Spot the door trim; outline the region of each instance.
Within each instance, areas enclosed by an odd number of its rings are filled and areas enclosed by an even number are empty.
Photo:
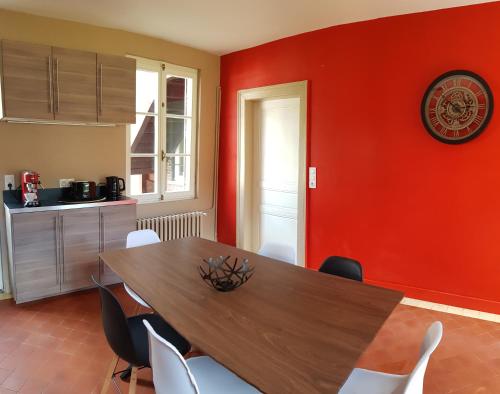
[[[237,98],[237,122],[238,131],[237,168],[236,240],[236,247],[249,250],[251,246],[251,221],[247,219],[251,213],[251,181],[249,177],[251,162],[248,157],[252,152],[253,102],[266,99],[293,98],[300,98],[299,141],[299,165],[298,188],[297,237],[297,265],[305,267],[306,205],[306,163],[307,141],[307,81],[296,82],[274,85],[238,91]]]

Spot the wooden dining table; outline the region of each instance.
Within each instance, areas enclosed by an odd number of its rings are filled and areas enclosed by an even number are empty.
[[[186,238],[141,247],[104,252],[99,257],[144,300],[195,347],[205,353],[261,391],[267,393],[336,393],[348,377],[360,357],[403,296],[399,292],[333,276],[275,260],[220,243],[198,238]],[[197,270],[205,259],[219,256],[246,258],[255,269],[252,279],[232,292],[219,292],[205,283]]]

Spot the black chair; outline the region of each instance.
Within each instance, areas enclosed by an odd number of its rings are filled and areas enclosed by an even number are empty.
[[[339,276],[345,278],[362,282],[363,280],[363,272],[361,264],[357,261],[346,257],[336,256],[327,257],[319,269],[319,272],[327,273],[333,275]]]
[[[133,316],[127,318],[118,300],[110,290],[99,283],[92,276],[92,279],[98,287],[101,301],[101,311],[103,326],[106,338],[115,355],[109,367],[103,387],[101,392],[107,392],[110,382],[114,379],[116,375],[125,372],[126,375],[128,369],[116,372],[117,363],[120,358],[129,363],[131,367],[131,375],[130,384],[134,391],[137,379],[137,370],[146,367],[150,367],[148,335],[147,330],[142,321],[147,320],[151,325],[161,336],[174,345],[181,354],[184,355],[189,352],[191,346],[187,340],[185,339],[157,314],[150,313]]]

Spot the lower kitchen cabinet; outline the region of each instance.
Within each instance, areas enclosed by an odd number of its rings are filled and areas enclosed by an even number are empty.
[[[11,276],[15,284],[15,294],[17,302],[21,302],[53,295],[60,292],[58,256],[59,252],[58,239],[58,212],[38,212],[34,213],[16,214],[12,216],[12,257],[14,261],[14,267],[11,266]]]
[[[126,238],[129,232],[136,229],[136,204],[106,206],[70,209],[7,214],[8,245],[9,249],[11,282],[15,299],[19,303],[56,295],[86,288],[93,286],[91,275],[106,285],[122,281],[106,266],[101,262],[98,255],[102,251],[122,248],[126,247]]]
[[[98,254],[100,249],[99,230],[99,209],[90,208],[88,209],[80,209],[61,211],[59,214],[61,247],[60,264],[61,272],[61,291],[65,292],[92,286],[91,276],[97,279],[99,278],[99,259]]]
[[[101,221],[101,252],[117,249],[126,248],[126,239],[129,232],[136,230],[136,209],[135,205],[126,205],[124,206],[113,206],[103,207],[100,209]],[[106,285],[121,282],[121,279],[112,272],[107,265],[100,261],[100,273],[101,283]]]

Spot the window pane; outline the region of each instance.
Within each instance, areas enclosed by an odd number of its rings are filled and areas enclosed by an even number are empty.
[[[131,153],[155,153],[156,149],[155,150],[156,145],[157,117],[153,116],[136,115],[136,123],[130,126],[130,135]]]
[[[158,88],[158,72],[142,70],[137,70],[136,77],[136,112],[144,112],[157,113]]]
[[[190,191],[190,179],[191,175],[190,166],[190,157],[180,156],[174,157],[167,157],[167,192],[173,192]]]
[[[155,157],[132,157],[131,160],[131,176],[130,183],[131,181],[130,189],[132,195],[138,195],[146,193],[153,193],[156,191],[155,184]]]
[[[167,118],[167,148],[166,150],[167,154],[190,154],[191,142],[191,119]]]
[[[166,109],[168,114],[192,116],[192,79],[168,75],[167,77],[166,90],[167,104]]]

